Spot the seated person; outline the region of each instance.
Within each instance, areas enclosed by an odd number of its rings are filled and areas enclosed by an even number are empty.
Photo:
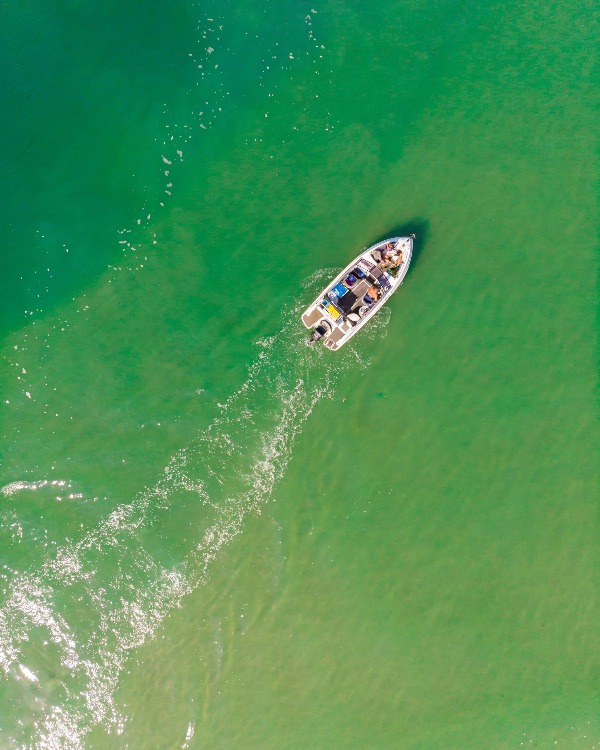
[[[366,305],[370,306],[379,300],[380,296],[380,292],[379,288],[375,286],[371,286],[365,294],[363,300]]]
[[[396,265],[396,256],[395,245],[392,243],[387,243],[381,252],[381,260],[379,264],[378,264],[381,269],[385,270],[390,268]]]

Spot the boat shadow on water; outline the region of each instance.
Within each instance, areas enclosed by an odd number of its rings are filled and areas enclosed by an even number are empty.
[[[406,275],[410,277],[414,271],[418,269],[421,254],[428,241],[429,233],[429,221],[422,218],[415,218],[401,224],[391,227],[382,235],[374,239],[374,243],[380,242],[384,240],[388,237],[406,237],[414,234],[415,238],[413,242],[412,259]]]

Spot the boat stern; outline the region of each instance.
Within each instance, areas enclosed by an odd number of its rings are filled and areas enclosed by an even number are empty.
[[[319,322],[323,317],[323,312],[314,305],[312,305],[302,314],[302,321],[306,328],[312,328],[319,323]]]

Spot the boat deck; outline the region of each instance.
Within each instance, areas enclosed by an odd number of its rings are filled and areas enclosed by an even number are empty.
[[[302,316],[302,320],[306,327],[311,327],[316,325],[323,316],[322,312],[318,307],[314,307],[306,311]]]

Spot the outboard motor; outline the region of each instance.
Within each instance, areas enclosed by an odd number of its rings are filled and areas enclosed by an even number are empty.
[[[313,344],[331,333],[332,327],[330,323],[326,320],[322,320],[313,330],[310,337],[306,342],[306,346],[312,346]]]

